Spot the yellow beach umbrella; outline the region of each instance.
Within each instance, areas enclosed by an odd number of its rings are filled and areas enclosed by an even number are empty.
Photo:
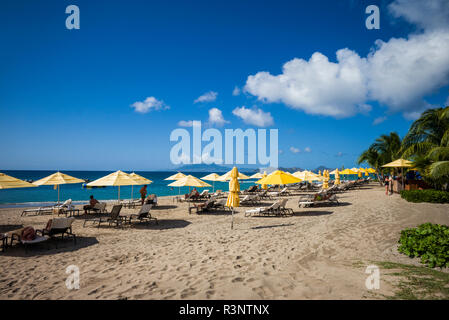
[[[286,173],[280,170],[276,170],[267,176],[263,178],[256,182],[256,183],[260,184],[281,185],[289,184],[294,183],[298,183],[302,181],[301,179],[293,175],[289,174]]]
[[[354,168],[349,169],[353,171],[356,173],[360,172],[359,171],[359,169],[354,167]]]
[[[177,180],[185,177],[186,175],[180,172],[177,173],[169,177],[164,179],[165,180]]]
[[[359,170],[358,173],[358,178],[362,178],[362,170]]]
[[[210,174],[205,176],[201,178],[201,179],[209,181],[212,181],[213,183],[213,192],[215,192],[214,187],[214,183],[215,181],[219,181],[220,175],[219,175],[216,173],[212,173]]]
[[[305,170],[303,171],[298,171],[294,173],[293,174],[294,177],[301,179],[301,180],[310,182],[315,181],[321,181],[322,179],[323,178],[314,173],[310,171]]]
[[[411,161],[403,159],[398,159],[394,161],[382,166],[383,167],[389,167],[398,168],[411,167],[413,166]]]
[[[263,190],[267,190],[268,189],[268,185],[266,184],[262,184],[261,186]],[[267,174],[265,170],[262,177],[263,178],[267,177]]]
[[[231,180],[232,169],[228,172],[224,174],[221,176],[220,177],[218,181],[226,181]],[[239,173],[237,170],[238,174],[238,179],[242,180],[245,179],[249,179],[249,177],[242,173]]]
[[[256,173],[250,176],[249,179],[259,179],[263,178],[263,174],[259,172],[257,173]]]
[[[357,174],[357,172],[356,172],[351,169],[345,169],[341,171],[340,174],[348,175]]]
[[[130,177],[141,185],[151,184],[153,181],[150,180],[133,172],[134,173],[129,174]],[[131,198],[133,199],[133,186],[132,184]]]
[[[340,178],[340,174],[338,170],[338,168],[334,171],[337,171],[333,174],[335,174],[335,180],[334,184],[339,185],[341,184]]]
[[[403,172],[403,168],[410,168],[413,166],[411,161],[403,159],[398,159],[394,161],[382,166],[383,167],[397,168],[401,168],[402,178],[402,187],[404,187],[404,181]]]
[[[120,187],[122,186],[137,185],[141,184],[140,182],[136,181],[132,178],[126,173],[120,170],[117,171],[112,173],[108,175],[91,182],[86,185],[89,186],[118,186],[118,199],[120,202]]]
[[[177,174],[172,175],[167,178],[163,179],[166,180],[178,180],[182,178],[186,177],[186,175],[180,172],[175,173]],[[180,193],[180,186],[178,190],[178,196]]]
[[[231,171],[230,177],[229,188],[229,194],[227,199],[226,206],[232,208],[232,212],[231,229],[233,229],[233,220],[234,208],[239,207],[240,201],[239,199],[240,185],[238,180],[239,174],[238,170],[235,166]]]
[[[60,172],[55,173],[36,181],[32,183],[37,186],[44,185],[52,185],[57,186],[58,194],[58,204],[60,201],[60,185],[63,184],[67,184],[84,183],[85,181],[81,179],[76,178]]]
[[[210,187],[211,185],[191,175],[188,175],[171,183],[167,185],[169,186],[178,187],[190,186],[188,187]]]
[[[324,180],[323,179],[323,184],[322,188],[324,189],[328,189],[329,187],[329,183],[328,185],[329,179],[329,177],[328,170],[324,170],[323,174]]]
[[[365,170],[369,173],[376,173],[376,170],[372,168],[369,168]]]
[[[33,187],[38,187],[35,185],[27,182],[2,173],[0,173],[0,189],[20,188]]]

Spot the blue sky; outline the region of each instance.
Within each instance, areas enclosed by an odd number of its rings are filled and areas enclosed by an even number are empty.
[[[0,136],[0,169],[123,170],[161,170],[173,167],[169,159],[171,131],[179,127],[179,122],[193,120],[209,121],[209,110],[217,107],[226,123],[209,123],[221,130],[228,128],[275,128],[279,130],[279,165],[314,168],[320,165],[353,167],[359,154],[380,134],[396,131],[403,137],[418,112],[432,106],[444,106],[449,94],[447,57],[447,28],[433,25],[422,17],[411,14],[423,11],[418,1],[396,1],[396,10],[391,9],[391,1],[94,1],[15,1],[0,2]],[[354,62],[350,70],[361,71],[362,80],[343,81],[336,79],[327,82],[315,74],[326,68],[326,62],[311,63],[309,59],[316,51],[338,67]],[[380,30],[367,30],[365,8],[372,3],[380,7]],[[74,3],[80,8],[80,30],[67,30],[65,7]],[[296,58],[305,62],[285,75],[294,84],[290,92],[278,76],[283,73],[282,65]],[[147,107],[147,113],[138,112],[132,105],[153,96],[157,103]],[[209,92],[217,93],[213,101],[193,103],[196,99]],[[419,46],[427,41],[441,47],[428,53]],[[350,56],[337,63],[336,52],[346,47]],[[266,71],[269,76],[252,82],[247,78]],[[402,52],[415,52],[419,59],[409,62]],[[391,56],[399,58],[400,64],[396,69],[388,64]],[[378,38],[387,44],[381,50],[374,45]],[[316,93],[303,97],[299,87]],[[253,117],[255,112],[262,112],[261,122]],[[439,10],[443,22],[448,11]],[[235,110],[244,106],[247,116]],[[423,37],[412,44],[412,37]],[[237,86],[239,95],[232,94]],[[391,38],[402,39],[393,43]]]

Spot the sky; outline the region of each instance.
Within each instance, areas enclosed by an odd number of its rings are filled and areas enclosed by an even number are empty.
[[[170,160],[170,150],[176,143],[170,141],[170,133],[179,127],[189,131],[192,120],[202,121],[203,128],[230,129],[278,129],[279,166],[315,169],[319,165],[330,167],[354,167],[359,155],[380,135],[394,131],[404,136],[412,123],[424,109],[449,105],[449,0],[274,1],[125,1],[73,0],[44,1],[4,0],[0,5],[0,170],[165,170],[177,167]],[[66,8],[75,4],[80,10],[80,29],[66,29]],[[380,8],[380,29],[366,29],[365,20],[371,15],[364,12],[370,4]]]

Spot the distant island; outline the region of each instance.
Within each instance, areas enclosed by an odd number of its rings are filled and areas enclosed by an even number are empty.
[[[233,166],[228,166],[213,164],[189,164],[187,165],[182,165],[174,170],[180,171],[193,172],[227,172],[232,169]],[[245,172],[256,172],[263,171],[267,168],[261,168],[253,166],[243,165],[236,165],[239,169]],[[279,167],[279,171],[280,170],[292,173],[298,171],[304,171],[304,169],[299,167]],[[310,171],[318,173],[319,169],[323,173],[323,170],[333,170],[332,168],[328,168],[322,165]]]

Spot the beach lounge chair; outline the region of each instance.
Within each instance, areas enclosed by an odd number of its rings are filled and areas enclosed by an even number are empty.
[[[272,205],[265,207],[261,207],[248,210],[245,211],[245,216],[249,216],[257,214],[257,215],[261,215],[278,214],[280,213],[280,208],[279,210],[280,205],[280,201],[277,201],[272,204]]]
[[[47,226],[43,229],[35,229],[36,236],[31,240],[25,240],[22,233],[27,228],[24,228],[11,232],[11,246],[15,240],[24,245],[27,251],[28,245],[33,245],[44,242],[50,239],[56,239],[59,234],[63,240],[65,235],[72,237],[74,241],[74,244],[76,244],[76,235],[72,231],[72,225],[75,219],[76,218],[71,217],[69,218],[55,218],[51,219],[47,222]]]
[[[300,207],[314,206],[314,205],[326,203],[336,204],[338,205],[339,203],[337,197],[335,193],[323,193],[319,194],[316,194],[314,197],[307,200],[301,199],[299,200],[298,205]]]
[[[132,200],[128,199],[130,200],[122,200],[120,204],[122,204],[124,208],[135,208],[137,206],[143,205],[141,199],[136,199]]]
[[[199,213],[208,211],[212,209],[214,205],[215,201],[215,198],[212,198],[200,204],[194,204],[194,206],[193,207],[189,207],[189,214],[191,214],[192,210],[195,210],[195,213],[199,214]]]
[[[294,212],[292,208],[287,208],[286,206],[288,199],[289,198],[285,198],[281,200],[279,206],[281,213],[286,214],[294,214]]]
[[[198,199],[206,199],[210,197],[209,192],[209,190],[204,190],[199,194]]]
[[[88,214],[93,211],[93,212],[98,213],[107,213],[106,208],[107,204],[105,203],[96,203],[93,208],[87,209],[87,212]]]
[[[229,207],[226,207],[227,200],[226,198],[222,198],[224,199],[217,200],[214,202],[213,209],[218,209],[223,210],[225,211],[226,209],[231,210]]]
[[[130,223],[131,224],[133,219],[137,220],[140,222],[144,222],[144,221],[148,222],[152,220],[154,220],[157,225],[158,223],[157,218],[151,216],[150,211],[153,205],[151,204],[144,204],[140,209],[138,213],[136,214],[132,214],[128,216],[128,223]]]
[[[21,216],[28,215],[26,214],[34,213],[38,215],[43,214],[49,214],[53,213],[53,206],[44,206],[46,207],[41,207],[30,209],[26,209],[22,211]]]
[[[114,205],[109,216],[102,217],[90,219],[86,219],[84,222],[83,226],[85,227],[87,222],[92,222],[93,224],[97,223],[99,228],[102,223],[109,223],[109,225],[115,223],[116,226],[123,225],[121,224],[126,223],[127,219],[125,216],[120,216],[120,212],[122,208],[122,207],[121,203],[120,205]]]

